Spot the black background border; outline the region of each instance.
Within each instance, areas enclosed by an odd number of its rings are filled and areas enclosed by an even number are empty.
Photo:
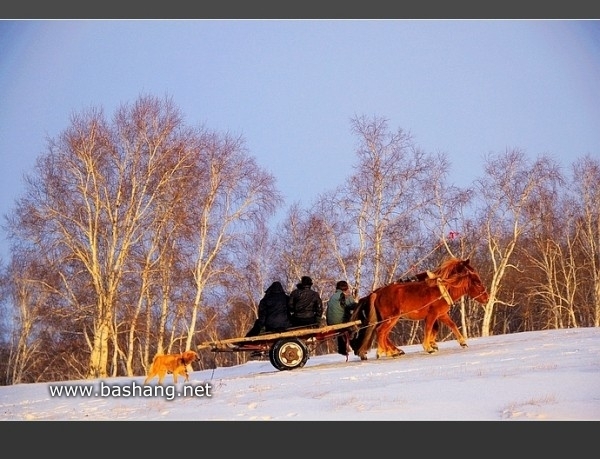
[[[265,458],[304,454],[313,455],[346,455],[350,458],[365,456],[414,454],[430,456],[435,453],[465,456],[508,455],[535,453],[535,457],[586,454],[597,449],[594,425],[582,426],[576,421],[456,421],[354,421],[350,422],[282,421],[114,421],[110,422],[38,421],[5,421],[0,427],[4,441],[15,445],[4,444],[6,454],[50,454],[86,456],[106,455],[154,457],[160,454],[183,457],[237,454]],[[589,1],[581,1],[533,3],[424,1],[416,2],[373,1],[365,2],[307,2],[223,0],[213,2],[176,0],[167,2],[35,2],[17,2],[3,6],[3,20],[56,19],[281,19],[599,19],[600,4]]]

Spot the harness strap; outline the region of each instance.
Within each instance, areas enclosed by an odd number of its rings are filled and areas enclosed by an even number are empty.
[[[454,303],[446,287],[443,283],[440,277],[438,277],[432,272],[428,270],[427,274],[430,279],[436,279],[436,282],[442,296],[447,303],[447,304],[451,306]]]
[[[445,285],[443,285],[442,281],[438,277],[437,281],[437,285],[443,298],[444,298],[447,303],[450,307],[453,303],[453,301]]]

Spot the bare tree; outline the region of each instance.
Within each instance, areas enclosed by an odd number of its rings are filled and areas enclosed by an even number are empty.
[[[356,237],[356,231],[352,215],[345,207],[346,189],[343,185],[337,189],[326,192],[319,196],[313,208],[313,212],[318,215],[321,223],[319,232],[316,236],[324,248],[320,252],[321,264],[329,268],[321,274],[321,280],[324,287],[323,294],[327,297],[335,292],[336,281],[343,280],[347,281],[356,294],[358,290],[358,284],[354,276],[357,272],[356,267],[360,261],[357,257],[358,246]]]
[[[249,328],[258,316],[258,304],[268,286],[273,282],[277,280],[281,282],[284,277],[284,272],[279,270],[278,248],[265,221],[258,221],[254,229],[241,238],[238,245],[230,248],[235,268],[232,272],[228,273],[228,279],[224,285],[231,290],[231,299],[235,299],[248,306],[247,324]]]
[[[575,306],[576,295],[583,277],[577,250],[579,211],[575,201],[562,189],[547,189],[545,193],[540,193],[538,199],[545,201],[534,207],[544,210],[531,217],[531,229],[525,237],[525,243],[520,251],[526,258],[522,263],[528,263],[528,268],[521,279],[527,282],[526,297],[523,301],[529,329],[550,328],[558,328],[579,326]],[[535,311],[535,314],[529,314],[529,310]],[[519,286],[515,286],[513,290],[517,290]]]
[[[36,333],[36,329],[43,318],[41,310],[45,301],[44,292],[27,285],[30,278],[26,271],[31,268],[25,261],[24,253],[18,258],[13,258],[12,266],[7,272],[9,276],[7,286],[11,286],[9,295],[16,308],[16,314],[12,317],[13,325],[12,341],[8,361],[8,368],[7,381],[11,384],[26,382],[25,375],[32,366],[42,347],[42,343]]]
[[[91,315],[91,321],[82,322],[90,352],[88,378],[107,376],[109,345],[114,336],[120,284],[123,278],[129,255],[155,217],[156,203],[178,175],[174,172],[188,166],[190,152],[186,147],[186,134],[182,129],[180,114],[168,99],[162,101],[149,97],[143,97],[131,106],[124,105],[118,111],[112,124],[108,123],[100,110],[91,110],[81,115],[73,115],[71,126],[55,141],[50,142],[50,152],[38,160],[36,177],[30,178],[28,196],[18,204],[15,232],[52,250],[63,282],[62,291],[73,291],[72,285],[76,277],[87,278],[94,298],[71,295],[70,300],[75,308],[85,308]]]
[[[186,214],[186,222],[189,229],[186,235],[186,244],[191,248],[189,260],[193,274],[194,297],[191,302],[186,341],[186,349],[192,345],[196,325],[203,302],[203,296],[207,288],[215,284],[220,277],[235,266],[227,259],[227,248],[237,246],[252,227],[260,226],[264,219],[272,215],[282,200],[275,187],[275,180],[273,176],[259,168],[254,160],[247,153],[242,139],[206,132],[201,137],[201,141],[197,147],[192,186],[195,193]]]
[[[500,304],[510,306],[515,304],[511,298],[501,298],[500,292],[507,270],[520,268],[512,262],[515,251],[525,232],[531,229],[535,218],[539,218],[544,200],[539,198],[548,189],[553,187],[556,180],[561,179],[557,165],[547,157],[542,156],[531,163],[521,150],[509,150],[502,154],[497,155],[491,154],[487,156],[485,167],[486,176],[478,181],[476,185],[482,199],[481,224],[484,231],[484,239],[487,245],[487,251],[492,263],[491,284],[489,288],[490,299],[486,305],[482,326],[482,336],[489,336],[493,327],[492,319],[495,305]]]
[[[279,226],[277,240],[282,260],[281,265],[285,272],[286,290],[292,291],[303,275],[307,275],[313,278],[315,288],[321,295],[326,287],[331,276],[331,272],[328,263],[330,259],[330,251],[326,241],[329,223],[327,218],[316,208],[309,210],[302,210],[297,202],[291,206],[285,219]]]
[[[586,269],[585,277],[591,281],[589,304],[593,307],[591,325],[596,327],[600,326],[600,207],[600,160],[587,155],[574,163],[573,168],[574,173],[571,185],[580,217],[578,224],[577,238],[584,258],[584,265]]]
[[[441,226],[431,228],[431,232],[437,235],[440,241],[439,245],[444,249],[439,252],[438,265],[442,258],[447,255],[462,259],[470,259],[473,266],[477,266],[478,272],[483,273],[481,269],[483,262],[478,255],[482,233],[479,227],[474,220],[474,211],[473,207],[475,194],[471,188],[463,189],[458,187],[440,185],[433,190],[435,197],[436,218],[431,221]],[[481,305],[472,299],[465,296],[459,300],[459,310],[462,333],[467,338],[471,335],[470,329],[477,330],[480,316]]]
[[[408,267],[412,266],[411,258],[420,251],[424,236],[423,220],[429,218],[435,195],[432,191],[441,184],[449,166],[443,156],[433,157],[416,147],[410,135],[402,130],[390,133],[387,120],[376,117],[372,119],[361,117],[352,120],[352,130],[359,140],[355,173],[350,177],[346,191],[346,198],[342,207],[352,218],[358,249],[356,253],[357,265],[354,277],[361,283],[363,265],[369,266],[370,284],[369,290],[390,282],[402,272],[401,266]]]

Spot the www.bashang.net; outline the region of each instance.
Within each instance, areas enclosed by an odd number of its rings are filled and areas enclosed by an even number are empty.
[[[180,389],[173,385],[142,385],[133,381],[127,384],[110,384],[100,381],[99,386],[95,384],[77,384],[73,385],[59,384],[51,384],[48,386],[51,397],[131,397],[160,397],[168,400],[172,400],[177,397],[212,397],[212,387],[210,383],[194,384],[184,384]]]

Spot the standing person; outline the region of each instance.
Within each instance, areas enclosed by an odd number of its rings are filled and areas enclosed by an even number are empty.
[[[350,319],[351,314],[357,304],[356,300],[350,293],[349,284],[343,280],[337,282],[335,292],[330,298],[327,304],[327,308],[326,315],[327,325],[333,325],[348,322]],[[348,356],[348,336],[347,331],[337,336],[338,353],[342,355]]]
[[[268,287],[259,303],[258,310],[258,317],[253,326],[246,335],[246,337],[257,336],[263,327],[266,332],[281,332],[290,328],[291,324],[288,314],[288,307],[289,295],[287,295],[279,281],[275,281]]]
[[[311,288],[313,284],[312,279],[307,276],[302,276],[301,281],[290,295],[288,304],[288,308],[293,326],[318,326],[323,314],[323,305],[322,300],[319,294]]]

